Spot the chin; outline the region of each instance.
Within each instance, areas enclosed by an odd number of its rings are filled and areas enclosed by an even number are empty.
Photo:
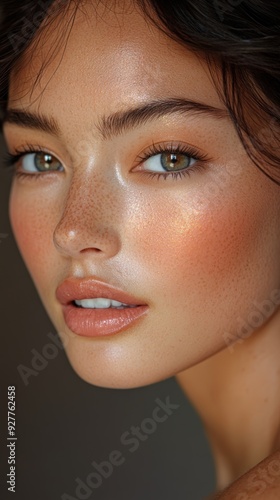
[[[164,380],[169,377],[164,376],[160,377],[154,377],[152,373],[146,376],[142,373],[134,373],[132,374],[128,371],[124,372],[120,370],[104,369],[100,372],[92,366],[83,365],[75,360],[72,359],[68,356],[69,363],[76,374],[84,381],[92,385],[103,388],[116,389],[133,389],[147,386]]]
[[[92,385],[104,388],[119,389],[132,389],[146,386],[160,382],[174,375],[172,371],[168,372],[165,367],[150,367],[136,363],[131,359],[129,363],[125,357],[112,360],[105,356],[101,356],[88,349],[79,350],[75,344],[71,346],[69,344],[65,350],[69,363],[76,374],[84,381]]]

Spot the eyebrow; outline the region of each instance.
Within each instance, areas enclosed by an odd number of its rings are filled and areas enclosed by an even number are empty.
[[[39,113],[37,114],[18,109],[7,109],[4,114],[2,121],[2,125],[5,123],[9,123],[18,125],[25,128],[36,129],[49,133],[53,135],[62,135],[57,121],[53,118],[49,118]]]
[[[229,118],[228,110],[215,107],[188,99],[174,98],[167,99],[150,101],[149,102],[130,109],[113,113],[107,116],[102,116],[99,120],[96,126],[103,139],[107,139],[121,134],[130,129],[143,125],[150,120],[176,113],[182,114],[189,113],[203,115],[207,115],[216,119]],[[19,109],[7,109],[3,118],[2,123],[11,123],[26,128],[41,130],[55,136],[61,136],[62,133],[58,123],[53,117],[47,117],[40,113],[36,114]]]

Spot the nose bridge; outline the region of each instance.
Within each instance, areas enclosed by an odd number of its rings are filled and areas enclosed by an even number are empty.
[[[117,189],[113,182],[106,181],[106,177],[95,172],[89,172],[85,170],[73,174],[60,217],[53,234],[54,243],[59,251],[70,255],[75,256],[87,250],[91,250],[97,252],[101,251],[112,254],[116,253],[118,247],[117,218],[113,215],[119,213],[119,208],[117,201]]]

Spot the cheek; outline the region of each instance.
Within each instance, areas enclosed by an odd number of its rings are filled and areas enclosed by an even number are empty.
[[[269,211],[269,204],[273,198],[266,184],[255,190],[243,177],[241,187],[238,182],[214,196],[209,196],[206,204],[198,206],[195,197],[198,190],[182,192],[165,193],[162,189],[146,195],[144,199],[139,197],[139,191],[127,196],[127,210],[123,210],[123,223],[120,229],[123,248],[122,270],[133,274],[146,289],[147,282],[152,291],[176,302],[180,298],[185,301],[186,296],[197,304],[203,299],[224,301],[237,294],[244,293],[254,287],[260,288],[260,283],[265,287],[272,274],[267,273],[268,266],[273,267],[271,257],[278,239],[276,231],[271,226],[271,220],[277,220],[278,215],[273,218],[273,210]],[[61,267],[62,263],[53,244],[53,232],[58,222],[58,213],[60,209],[54,201],[59,198],[54,188],[52,193],[41,193],[29,195],[28,189],[17,189],[16,185],[12,188],[10,202],[10,217],[15,237],[24,260],[35,282],[43,286],[50,276],[60,276],[63,271]]]
[[[50,267],[54,270],[55,262],[54,258],[52,235],[53,233],[55,209],[51,199],[49,201],[46,196],[36,195],[28,196],[28,192],[24,193],[14,185],[11,192],[9,209],[10,215],[10,220],[15,238],[23,259],[35,283],[43,283],[48,279]]]
[[[260,190],[240,189],[237,183],[234,188],[220,193],[217,197],[209,197],[207,205],[199,211],[193,210],[194,200],[189,197],[188,203],[168,198],[159,200],[156,196],[149,203],[149,209],[142,210],[143,224],[138,224],[137,235],[130,235],[135,242],[134,250],[138,257],[139,267],[146,271],[146,279],[151,281],[151,287],[164,299],[172,300],[175,307],[187,303],[197,311],[204,304],[209,306],[209,311],[213,305],[227,312],[228,307],[242,308],[242,301],[252,299],[254,294],[263,293],[270,289],[276,276],[275,271],[276,265],[279,273],[279,265],[270,259],[276,245],[279,245],[277,233],[272,230],[273,210],[269,213],[268,205],[271,200],[269,194],[264,196]],[[267,272],[270,265],[271,273]]]

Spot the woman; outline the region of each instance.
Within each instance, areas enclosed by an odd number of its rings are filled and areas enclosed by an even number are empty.
[[[3,129],[14,174],[10,203],[10,217],[16,241],[44,305],[63,342],[72,367],[85,381],[101,387],[120,388],[140,387],[174,376],[200,413],[212,447],[217,470],[217,498],[279,498],[280,457],[279,452],[280,295],[279,86],[279,31],[280,7],[276,1],[195,1],[173,2],[124,0],[112,2],[8,2],[4,9],[1,43]]]

